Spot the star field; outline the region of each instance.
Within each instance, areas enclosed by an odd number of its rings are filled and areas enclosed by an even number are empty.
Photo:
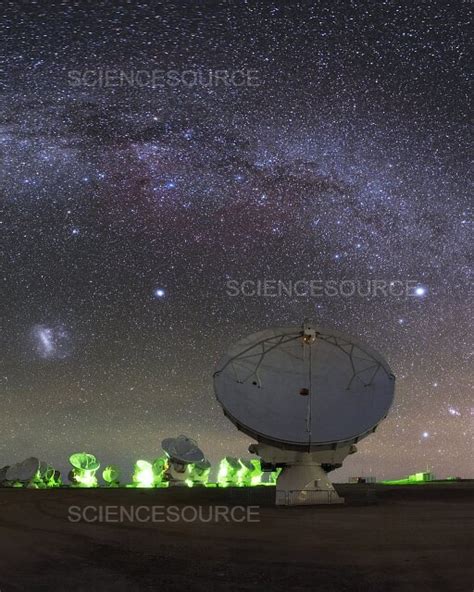
[[[386,356],[397,378],[396,402],[386,421],[333,476],[336,481],[358,473],[392,478],[429,467],[438,475],[472,476],[473,427],[471,311],[471,242],[467,46],[469,2],[349,2],[344,3],[222,2],[175,3],[7,2],[0,28],[4,69],[0,79],[0,178],[3,309],[0,434],[0,467],[35,453],[62,468],[71,452],[84,449],[128,469],[134,459],[158,456],[161,439],[183,433],[196,439],[213,462],[225,455],[245,455],[250,440],[225,419],[212,393],[212,372],[219,357],[234,340],[268,326],[300,323],[305,316],[363,339]],[[412,296],[230,296],[228,281],[289,280],[413,281],[416,288]],[[200,72],[200,83],[158,86],[98,83],[103,70]],[[239,86],[206,83],[209,72],[251,70],[258,84]],[[94,73],[74,84],[70,72]]]

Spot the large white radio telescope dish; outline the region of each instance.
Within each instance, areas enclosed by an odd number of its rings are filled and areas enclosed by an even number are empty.
[[[218,364],[214,377],[215,393],[227,416],[240,430],[259,441],[290,450],[310,450],[343,442],[356,442],[371,433],[386,415],[393,401],[395,380],[390,367],[381,355],[368,346],[339,332],[306,325],[268,329],[243,338],[230,347]]]

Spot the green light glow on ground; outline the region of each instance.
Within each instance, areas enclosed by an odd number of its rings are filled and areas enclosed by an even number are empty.
[[[388,480],[382,481],[383,484],[388,485],[404,485],[421,484],[429,482],[433,480],[434,476],[429,472],[420,472],[413,474],[409,475],[401,479],[395,480]]]
[[[208,481],[211,468],[211,466],[209,462],[206,461],[201,463],[196,463],[188,465],[188,471],[189,477],[184,481],[189,487],[198,486],[207,486]]]
[[[260,461],[252,461],[258,463],[258,467],[248,460],[239,459],[232,457],[226,457],[221,460],[217,477],[217,482],[220,487],[250,487],[254,477],[255,484],[259,484],[259,473],[261,476]]]
[[[151,463],[147,461],[143,460],[139,460],[135,463],[135,467],[132,479],[137,487],[150,488],[154,486],[155,479],[155,475],[153,471],[153,467]]]
[[[102,477],[108,487],[118,487],[119,484],[120,472],[119,468],[114,465],[109,465],[103,470]]]
[[[152,463],[145,460],[139,460],[135,463],[131,486],[147,488],[158,487],[166,487],[168,484],[164,480],[165,471],[168,467],[168,462],[166,458],[162,457],[158,457]]]
[[[226,487],[230,485],[233,480],[232,477],[233,477],[231,468],[228,461],[226,456],[226,458],[222,459],[219,465],[219,469],[217,477],[217,482],[220,487]]]
[[[76,482],[79,486],[88,488],[93,487],[98,487],[98,482],[94,471],[90,471],[86,470],[81,473],[77,473],[75,477]]]
[[[141,459],[136,461],[130,483],[120,483],[121,472],[117,465],[109,465],[104,468],[101,474],[103,484],[99,485],[98,474],[101,462],[92,454],[84,452],[79,452],[71,455],[68,460],[72,466],[69,476],[70,485],[63,485],[60,473],[46,463],[41,462],[38,470],[34,477],[28,481],[22,482],[9,482],[3,481],[3,486],[10,487],[26,487],[36,489],[54,488],[66,486],[86,488],[105,487],[166,488],[170,486],[169,477],[167,473],[169,466],[167,457],[159,457],[151,462]],[[268,474],[267,481],[263,481],[264,473],[261,468],[260,460],[229,457],[225,457],[219,463],[216,482],[209,482],[211,464],[206,460],[186,465],[186,472],[181,483],[189,487],[206,487],[213,488],[274,486],[281,468]]]
[[[277,479],[282,469],[281,466],[274,471],[273,470],[270,474],[270,483],[272,484],[276,484]]]
[[[261,468],[261,464],[259,460],[252,459],[250,462],[253,468],[252,467],[250,478],[250,486],[259,486],[261,483],[263,472]]]
[[[70,456],[69,461],[73,468],[71,472],[72,481],[75,486],[89,488],[98,486],[98,482],[95,473],[100,468],[100,463],[93,454],[83,452],[81,453],[75,453]]]

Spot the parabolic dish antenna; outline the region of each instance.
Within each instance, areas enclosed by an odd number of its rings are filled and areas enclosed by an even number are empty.
[[[0,468],[0,483],[3,483],[1,482],[6,481],[6,476],[7,472],[10,467],[9,465]]]
[[[198,462],[194,464],[196,469],[199,471],[205,471],[211,468],[211,463],[206,459],[203,460]]]
[[[238,470],[240,467],[239,459],[235,457],[227,456],[223,458],[225,459],[224,460],[227,464],[232,470]]]
[[[24,482],[29,481],[34,478],[38,471],[40,466],[40,462],[36,457],[31,457],[19,463],[14,464],[7,470],[6,475],[6,479],[9,481],[19,481]]]
[[[162,448],[171,461],[181,464],[187,464],[200,462],[204,462],[204,455],[195,441],[183,435],[181,435],[176,438],[167,438],[162,441]]]
[[[249,451],[258,454],[266,465],[283,468],[277,479],[276,503],[283,505],[342,502],[327,476],[327,472],[342,465],[343,459],[357,450],[355,443],[372,433],[386,416],[394,399],[395,377],[384,358],[372,348],[355,339],[337,331],[315,326],[305,321],[301,326],[268,329],[243,338],[230,347],[218,364],[214,376],[215,395],[226,415],[238,429],[260,442],[250,446]]]
[[[355,339],[338,332],[308,325],[268,329],[245,337],[230,347],[218,364],[214,377],[215,393],[227,416],[240,430],[259,441],[283,448],[295,450],[310,450],[341,442],[356,442],[374,431],[378,424],[387,414],[393,400],[395,380],[389,366],[382,356],[371,348]]]
[[[69,459],[70,464],[75,468],[80,470],[95,471],[99,469],[100,463],[94,455],[87,453],[84,452],[80,453],[75,453],[70,456]]]

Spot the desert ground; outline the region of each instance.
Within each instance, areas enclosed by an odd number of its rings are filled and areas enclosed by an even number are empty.
[[[335,591],[368,592],[473,591],[474,481],[409,486],[339,485],[337,491],[346,498],[346,505],[280,508],[273,505],[274,488],[266,487],[244,489],[182,489],[148,490],[126,489],[66,489],[46,490],[0,489],[0,592],[111,591],[117,592],[154,591]],[[70,522],[71,508],[119,506],[179,506],[260,506],[251,515],[259,522],[129,522]]]

